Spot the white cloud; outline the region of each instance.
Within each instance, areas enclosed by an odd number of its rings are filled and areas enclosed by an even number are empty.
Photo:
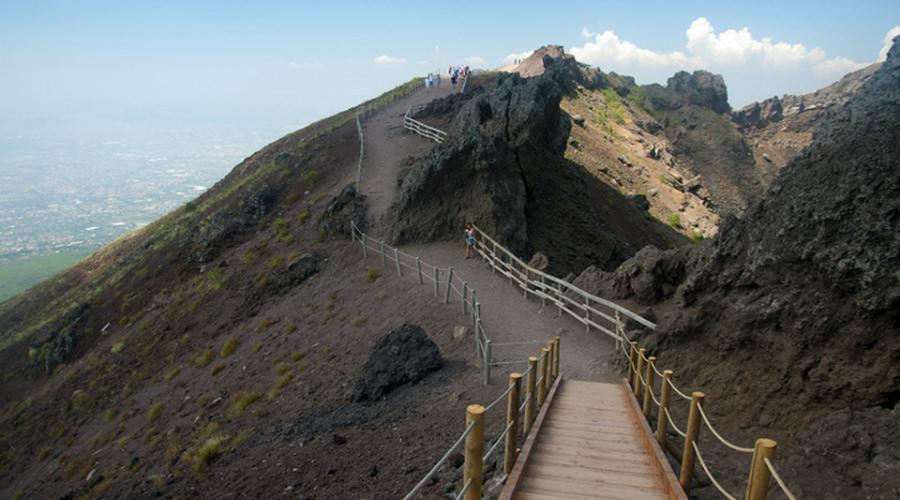
[[[482,57],[478,56],[471,56],[464,58],[465,62],[466,62],[471,65],[481,65],[485,63],[485,61]]]
[[[859,63],[849,59],[841,57],[829,59],[813,64],[813,71],[820,75],[824,76],[839,77],[851,72],[861,69],[871,63]]]
[[[504,57],[502,61],[505,64],[513,64],[515,60],[519,60],[524,59],[531,55],[534,52],[529,50],[530,51],[526,51],[518,53],[511,53]]]
[[[668,54],[660,54],[647,49],[640,48],[630,42],[621,40],[613,31],[606,31],[600,34],[596,34],[593,42],[588,42],[582,47],[572,47],[571,52],[577,60],[588,64],[601,65],[617,64],[621,65],[634,64],[646,66],[668,66],[686,68],[696,65],[696,61],[692,61],[684,53],[676,51]]]
[[[897,25],[889,30],[885,36],[883,40],[883,45],[875,62],[881,62],[885,61],[887,56],[888,52],[893,44],[893,38],[900,36],[900,25]]]
[[[583,27],[581,31],[581,36],[584,38],[588,38],[588,39],[592,38],[597,34],[590,31],[585,27]]]
[[[377,64],[404,64],[408,61],[404,58],[391,56],[384,54],[374,57],[373,62]]]
[[[748,28],[728,29],[717,33],[710,21],[703,16],[693,21],[686,31],[686,52],[676,51],[661,53],[639,47],[633,43],[619,38],[613,31],[606,31],[600,34],[593,34],[585,28],[581,32],[582,36],[593,35],[593,40],[580,47],[571,48],[571,52],[577,59],[588,64],[605,65],[633,65],[652,68],[675,67],[682,69],[707,68],[718,66],[738,66],[752,63],[764,67],[795,67],[804,64],[821,73],[836,72],[842,70],[851,71],[866,65],[846,58],[826,58],[825,52],[819,48],[807,49],[804,45],[797,43],[776,42],[769,38],[756,39]]]

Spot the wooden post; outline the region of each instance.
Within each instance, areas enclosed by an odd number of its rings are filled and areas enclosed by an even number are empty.
[[[491,359],[492,355],[491,350],[491,340],[485,336],[484,343],[484,365],[483,372],[484,378],[483,383],[488,386],[491,382]]]
[[[666,412],[669,404],[671,392],[670,382],[673,374],[672,370],[664,370],[660,398],[660,406],[658,415],[656,437],[662,449],[666,450],[668,417]]]
[[[381,264],[384,268],[385,264],[385,252],[384,250],[385,244],[383,240],[381,240],[380,243]]]
[[[552,382],[555,380],[554,367],[556,348],[556,343],[555,339],[548,341],[548,347],[549,351],[548,356],[548,377],[549,383],[547,387],[552,386]]]
[[[777,443],[771,439],[761,438],[756,440],[754,450],[751,467],[745,499],[748,500],[766,500],[768,491],[770,478],[771,474],[763,459],[768,458],[771,462],[774,458]]]
[[[540,367],[541,379],[540,384],[538,384],[538,406],[542,406],[546,395],[548,384],[548,367],[547,365],[549,357],[549,349],[545,348],[541,349]]]
[[[693,473],[695,456],[693,448],[693,443],[697,441],[699,433],[701,418],[699,414],[698,406],[706,395],[701,392],[693,392],[691,400],[683,452],[682,455],[680,476],[679,481],[687,495],[690,491],[691,480]]]
[[[641,391],[641,379],[642,377],[641,372],[643,368],[644,357],[646,350],[645,348],[640,348],[638,352],[637,362],[637,366],[635,371],[634,392],[636,397],[639,398],[642,396]]]
[[[424,280],[422,272],[421,263],[420,257],[416,257],[416,265],[419,284],[424,284]]]
[[[474,421],[474,427],[466,438],[465,443],[464,470],[463,485],[471,480],[471,484],[465,496],[465,500],[480,500],[482,487],[485,420],[485,408],[480,405],[475,404],[467,406],[466,419],[466,428]]]
[[[464,315],[468,313],[468,286],[466,282],[463,282],[462,299],[462,305],[463,313]]]
[[[535,416],[536,404],[536,392],[537,366],[538,357],[532,356],[528,358],[529,371],[526,380],[526,397],[524,429],[524,435],[527,436],[530,432]]]
[[[514,466],[516,457],[516,447],[518,436],[519,414],[519,399],[522,375],[515,372],[510,374],[509,381],[511,388],[508,396],[507,415],[507,424],[510,428],[505,438],[504,473],[509,474]]]
[[[453,268],[451,266],[448,271],[448,278],[446,291],[445,298],[445,304],[449,304],[450,300],[450,295],[452,287],[453,272]]]
[[[439,270],[435,265],[434,272],[434,293],[435,297],[439,297]]]
[[[556,335],[555,340],[555,346],[556,350],[555,353],[555,357],[553,365],[554,371],[554,379],[558,377],[559,375],[560,350],[561,348],[560,343],[561,337]]]
[[[399,250],[396,248],[394,248],[394,256],[396,267],[396,269],[398,276],[402,276],[401,272],[401,268],[399,258]]]
[[[632,387],[632,389],[634,388],[633,377],[635,366],[635,362],[634,358],[637,350],[637,341],[631,341],[630,343],[631,345],[629,355],[629,364],[627,376],[627,380]]]
[[[643,397],[643,405],[642,409],[645,416],[649,416],[650,415],[652,396],[654,377],[655,372],[654,369],[655,356],[649,356],[645,376],[645,382]]]

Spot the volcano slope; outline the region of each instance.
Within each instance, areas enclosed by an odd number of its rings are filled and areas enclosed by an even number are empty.
[[[727,220],[716,240],[701,247],[663,252],[648,247],[610,275],[592,268],[578,277],[580,285],[611,297],[631,297],[662,312],[659,332],[642,340],[665,366],[673,368],[682,386],[702,387],[708,396],[706,406],[720,429],[745,444],[762,435],[777,439],[782,473],[800,495],[810,498],[896,498],[900,488],[900,445],[897,406],[900,396],[900,125],[900,43],[895,42],[886,60],[844,105],[832,107],[816,128],[812,145],[782,170],[762,201],[752,206],[740,220]],[[709,454],[725,472],[720,477],[745,478],[746,463],[732,461],[724,450]],[[739,492],[739,482],[725,483]],[[703,440],[715,447],[714,438]]]
[[[473,401],[491,401],[497,386],[481,386],[479,371],[472,366],[471,343],[451,340],[452,327],[465,321],[457,307],[440,305],[414,281],[371,270],[348,239],[349,221],[365,212],[346,185],[355,178],[359,145],[354,108],[290,134],[252,155],[201,197],[151,225],[115,243],[70,270],[0,305],[0,498],[151,497],[186,498],[307,496],[321,499],[362,497],[375,492],[397,498],[417,483],[425,463],[432,463],[463,428],[464,407]],[[406,322],[419,324],[442,352],[444,366],[416,384],[400,387],[376,402],[351,402],[352,390],[376,340]],[[364,105],[382,107],[408,94],[404,85]],[[452,468],[427,492],[438,496]],[[460,417],[447,426],[447,414]]]

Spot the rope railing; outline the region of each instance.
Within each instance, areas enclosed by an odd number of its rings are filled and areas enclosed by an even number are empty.
[[[763,460],[769,472],[776,483],[789,500],[796,500],[796,496],[791,492],[784,482],[780,476],[769,458],[765,457]]]
[[[710,481],[713,485],[723,496],[729,500],[737,500],[737,498],[729,493],[722,487],[708,468],[696,442],[691,443],[691,444],[698,461]]]
[[[469,405],[466,410],[466,429],[429,471],[403,499],[412,500],[431,479],[454,451],[465,441],[465,453],[463,467],[463,487],[453,498],[471,500],[480,499],[483,479],[484,464],[500,447],[504,442],[503,473],[510,474],[518,454],[518,443],[526,438],[531,429],[539,408],[546,403],[549,382],[555,381],[559,376],[559,346],[560,338],[556,337],[541,349],[541,356],[528,358],[529,368],[521,373],[509,373],[509,386],[492,402],[486,407],[478,404]],[[485,422],[488,412],[503,400],[507,401],[507,409],[504,429],[490,443],[485,452]],[[523,378],[526,378],[525,396],[521,399]],[[535,381],[538,370],[542,376]],[[522,426],[522,434],[518,433]]]

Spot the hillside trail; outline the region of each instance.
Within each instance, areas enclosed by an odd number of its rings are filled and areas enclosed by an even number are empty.
[[[563,313],[560,318],[554,305],[543,306],[538,298],[523,298],[523,292],[479,258],[465,259],[463,231],[460,227],[460,237],[457,243],[443,242],[420,245],[408,245],[401,248],[404,252],[420,257],[424,262],[444,268],[450,267],[477,292],[486,333],[491,340],[494,361],[500,363],[517,362],[494,367],[493,383],[505,383],[505,373],[525,370],[527,357],[537,355],[541,346],[558,334],[561,338],[561,370],[567,377],[580,380],[614,382],[619,379],[609,364],[615,345],[613,339],[598,331],[586,332],[584,326]],[[360,186],[360,190],[367,198],[370,236],[384,239],[388,234],[385,217],[399,188],[398,177],[410,158],[420,158],[434,147],[435,143],[406,130],[402,125],[403,116],[409,106],[425,103],[456,91],[448,85],[439,89],[421,89],[365,120],[363,127],[365,146]],[[453,296],[450,304],[442,307],[459,307],[459,325],[469,324],[463,313],[459,297]],[[431,293],[425,284],[422,293]]]

